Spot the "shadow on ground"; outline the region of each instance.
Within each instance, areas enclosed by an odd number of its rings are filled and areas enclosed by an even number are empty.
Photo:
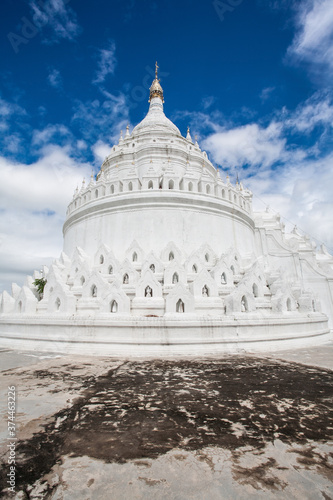
[[[192,361],[156,361],[119,363],[118,367],[99,377],[82,378],[83,393],[70,407],[55,413],[51,423],[45,426],[44,430],[17,444],[17,486],[22,491],[46,474],[65,456],[77,457],[86,456],[109,463],[113,462],[120,463],[135,459],[153,459],[174,449],[199,450],[212,445],[228,449],[237,457],[237,450],[247,445],[259,450],[276,440],[289,444],[305,445],[310,442],[326,442],[332,439],[333,405],[333,373],[328,370],[313,368],[291,363],[248,357],[230,357],[222,360]],[[323,469],[324,473],[332,478],[332,469],[326,456],[316,456],[308,445],[299,456],[299,464],[305,466],[315,464]],[[61,371],[35,370],[33,374],[37,384],[40,379],[56,380],[65,376]],[[249,468],[246,473],[264,477],[264,471]],[[76,364],[68,366],[67,370],[75,377]],[[5,471],[2,476],[2,489],[6,486]],[[245,471],[239,470],[241,476]],[[277,485],[267,485],[272,488]]]

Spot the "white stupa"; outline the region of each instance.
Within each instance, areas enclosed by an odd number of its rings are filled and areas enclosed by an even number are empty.
[[[267,212],[254,213],[252,209],[252,193],[240,184],[232,185],[228,177],[223,179],[188,131],[186,138],[165,115],[163,109],[163,91],[158,78],[156,64],[156,76],[150,89],[149,110],[146,116],[130,133],[128,128],[105,160],[97,177],[76,191],[68,207],[64,228],[64,252],[52,265],[28,278],[22,288],[13,283],[11,297],[6,291],[1,295],[0,324],[0,346],[14,348],[110,355],[156,355],[208,354],[239,350],[272,350],[321,344],[329,341],[333,320],[333,257],[322,248],[318,253],[309,238],[300,235],[296,230],[287,235],[279,216]],[[39,296],[33,282],[43,276],[47,281],[43,295]]]

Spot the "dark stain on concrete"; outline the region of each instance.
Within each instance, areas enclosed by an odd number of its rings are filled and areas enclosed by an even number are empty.
[[[258,490],[263,489],[277,490],[282,489],[287,486],[286,482],[280,480],[272,474],[272,470],[278,466],[274,458],[269,458],[264,462],[259,465],[252,467],[244,467],[236,466],[233,468],[233,472],[234,478],[242,484],[250,484],[254,488]]]
[[[297,461],[303,468],[308,469],[315,469],[320,468],[322,474],[326,476],[329,480],[333,481],[333,470],[331,464],[333,457],[333,453],[329,453],[328,455],[320,453],[319,451],[315,450],[314,446],[305,446],[297,450],[298,455]]]
[[[95,481],[94,478],[91,478],[87,483],[87,487],[90,487],[94,482]]]
[[[154,486],[158,485],[162,483],[164,483],[167,481],[164,479],[153,479],[139,476],[138,479],[145,482],[148,486]]]
[[[232,356],[223,360],[189,361],[174,361],[156,360],[144,362],[127,362],[99,377],[82,377],[83,395],[75,400],[72,406],[55,413],[53,422],[45,425],[44,431],[34,435],[31,439],[17,443],[17,484],[23,491],[50,470],[63,455],[80,456],[84,455],[109,462],[123,463],[131,459],[142,460],[153,459],[175,448],[186,450],[200,450],[207,446],[219,446],[237,453],[237,449],[244,446],[250,446],[259,451],[268,443],[278,439],[288,444],[296,443],[305,447],[308,441],[325,442],[332,439],[332,423],[333,419],[332,392],[333,373],[328,370],[310,368],[301,365],[253,358]],[[244,478],[251,476],[254,486],[274,489],[278,486],[265,472],[274,465],[269,460],[260,466],[244,470],[236,465],[235,473]],[[77,368],[71,364],[64,372],[34,371],[35,377],[56,380],[66,379],[80,381],[80,376],[72,373]],[[303,449],[299,459],[300,465],[309,466],[318,461],[332,473],[324,459],[318,458],[310,447]],[[3,473],[2,478],[2,489],[6,479]]]

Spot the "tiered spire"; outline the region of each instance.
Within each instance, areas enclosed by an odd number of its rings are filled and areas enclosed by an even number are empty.
[[[152,98],[157,97],[159,97],[162,101],[164,104],[163,90],[160,84],[160,81],[158,77],[158,71],[159,67],[156,61],[155,68],[155,78],[152,83],[150,90],[149,102],[151,102]]]
[[[95,182],[95,179],[93,170],[92,169],[89,185],[88,183],[88,188],[92,188],[90,187],[94,186]]]
[[[80,191],[80,193],[83,193],[85,190],[85,178],[83,178],[82,185]]]

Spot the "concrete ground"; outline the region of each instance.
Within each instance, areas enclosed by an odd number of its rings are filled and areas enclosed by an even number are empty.
[[[1,406],[0,438],[2,471],[0,490],[3,498],[75,500],[98,499],[124,500],[133,499],[221,500],[228,499],[333,499],[333,453],[332,442],[333,420],[333,343],[322,347],[279,352],[275,354],[243,354],[204,358],[151,360],[147,359],[133,360],[5,351],[0,352],[0,376]],[[8,419],[8,387],[15,386],[16,420]],[[15,457],[15,494],[8,493],[10,466],[7,461]],[[15,422],[14,436],[9,435]]]

